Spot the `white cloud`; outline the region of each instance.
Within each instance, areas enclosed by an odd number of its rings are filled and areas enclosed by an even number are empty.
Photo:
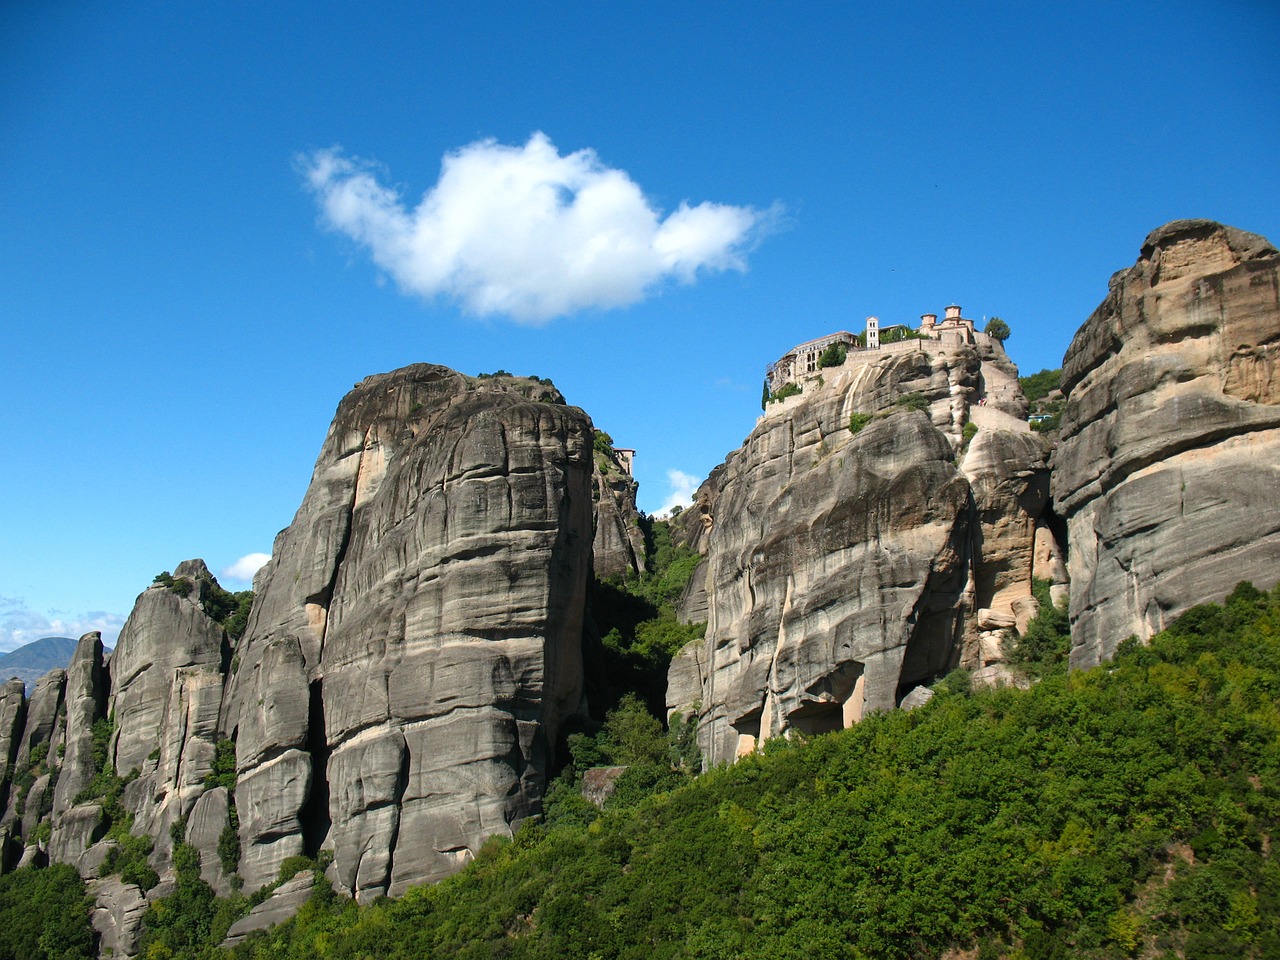
[[[657,516],[666,518],[676,506],[683,508],[692,505],[694,496],[701,480],[697,477],[676,469],[668,469],[667,476],[670,487],[670,493],[659,510]]]
[[[0,653],[7,652],[46,636],[66,636],[75,639],[90,631],[97,630],[101,632],[104,645],[113,648],[127,615],[98,611],[70,615],[51,610],[47,615],[31,609],[19,598],[0,597]]]
[[[533,324],[584,309],[622,307],[639,301],[669,277],[691,284],[701,272],[746,269],[745,254],[757,238],[778,219],[778,211],[705,202],[692,206],[685,202],[663,219],[626,172],[604,166],[593,150],[585,149],[561,156],[546,135],[536,132],[522,148],[484,139],[444,155],[439,179],[414,210],[408,210],[399,191],[383,185],[379,170],[368,162],[343,157],[338,148],[316,151],[299,159],[303,172],[320,205],[325,224],[368,248],[374,261],[407,292],[431,299],[440,295],[459,302],[468,313],[482,316],[500,314]]]
[[[270,554],[255,552],[243,556],[230,565],[221,569],[219,573],[219,578],[250,583],[257,571],[270,560]]]

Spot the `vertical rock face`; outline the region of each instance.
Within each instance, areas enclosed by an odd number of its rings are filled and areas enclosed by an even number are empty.
[[[1031,590],[1037,525],[1049,500],[1048,447],[1037,433],[979,429],[962,460],[961,468],[971,485],[977,523],[974,529],[974,605],[978,614],[969,621],[962,665],[970,669],[981,669],[1004,660],[1002,645],[1005,630],[1011,626],[1022,632],[1037,610]]]
[[[616,455],[597,450],[594,454],[593,485],[593,499],[595,507],[595,527],[593,551],[594,574],[598,579],[625,578],[637,575],[643,569],[645,553],[644,537],[640,527],[636,499],[637,483],[623,468]]]
[[[111,758],[122,777],[135,769],[142,771],[153,758],[170,704],[170,691],[179,672],[194,670],[220,674],[224,635],[221,627],[209,618],[199,603],[200,585],[213,579],[202,561],[184,561],[175,572],[175,579],[185,579],[192,584],[191,594],[185,596],[157,582],[141,594],[122,630],[111,660],[112,691],[109,708],[117,723]]]
[[[1132,633],[1146,639],[1191,605],[1221,598],[1242,578],[1268,587],[1280,579],[1280,254],[1263,238],[1203,219],[1172,222],[1148,235],[1135,266],[1112,277],[1109,294],[1076,335],[1065,358],[1062,383],[1068,399],[1053,475],[1053,501],[1069,528],[1073,666],[1086,667],[1105,659]]]
[[[71,817],[77,795],[92,783],[93,775],[92,744],[94,723],[106,714],[107,684],[103,663],[103,648],[99,632],[91,632],[80,639],[68,670],[66,689],[66,727],[64,752],[53,796],[51,838],[49,844],[50,859],[75,864],[98,832],[101,810],[95,805]]]
[[[187,560],[173,571],[177,589],[156,582],[140,595],[121,633],[110,662],[111,693],[107,712],[116,720],[111,761],[122,778],[138,772],[124,793],[125,806],[134,814],[134,832],[153,837],[157,867],[166,866],[173,845],[169,826],[188,814],[203,788],[203,779],[212,769],[222,691],[225,638],[222,627],[207,615],[200,600],[214,580],[202,560]],[[183,593],[183,583],[191,584],[189,592]]]
[[[21,679],[15,678],[0,685],[0,810],[4,809],[8,804],[9,780],[20,744],[26,711],[25,685]]]
[[[273,878],[286,855],[332,849],[332,875],[339,888],[366,898],[446,875],[467,861],[487,836],[509,832],[539,804],[549,751],[562,718],[578,710],[582,694],[580,636],[592,545],[592,428],[586,416],[540,382],[515,378],[471,379],[437,366],[421,364],[365,380],[341,402],[297,517],[276,540],[272,561],[258,577],[259,594],[223,703],[223,730],[236,740],[243,875],[249,890]]]
[[[869,711],[894,708],[916,684],[929,681],[958,663],[967,613],[973,612],[974,517],[969,480],[956,468],[954,451],[971,408],[984,396],[984,362],[978,351],[965,347],[894,354],[856,367],[824,370],[822,383],[811,382],[803,395],[770,407],[744,446],[712,474],[678,524],[683,539],[707,555],[683,603],[685,615],[706,610],[706,641],[675,658],[669,680],[669,710],[684,712],[700,705],[700,746],[711,764],[753,749],[759,740],[795,730],[811,734],[848,726]],[[1025,499],[1029,514],[1038,508],[1024,486],[1038,484],[1043,503],[1043,448],[1030,437],[990,445],[1009,490],[994,499]],[[1026,558],[998,560],[990,576],[993,586],[1007,567],[1005,590],[1021,575],[1028,593],[1035,517],[1016,547]],[[898,401],[913,393],[928,413],[905,411]],[[849,429],[852,414],[876,415],[856,432]],[[1004,387],[1004,404],[1016,407],[1019,398]]]

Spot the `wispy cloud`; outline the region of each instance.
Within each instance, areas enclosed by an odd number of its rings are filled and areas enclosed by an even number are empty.
[[[47,614],[29,608],[21,598],[0,597],[0,652],[7,652],[46,636],[65,636],[77,639],[85,633],[95,630],[101,631],[104,645],[113,648],[127,615],[94,610],[78,614],[66,614],[59,611],[51,611]]]
[[[625,171],[605,166],[592,149],[561,155],[546,135],[536,132],[523,147],[483,140],[445,154],[439,179],[412,211],[398,191],[383,184],[380,170],[367,161],[344,157],[338,148],[316,151],[299,158],[299,164],[320,205],[324,224],[366,246],[375,262],[407,292],[429,299],[442,296],[453,300],[474,316],[504,315],[533,325],[584,309],[622,307],[641,300],[669,278],[691,284],[700,273],[746,269],[746,252],[779,215],[778,211],[706,202],[691,206],[685,201],[664,218]]]
[[[221,569],[218,575],[220,579],[233,580],[248,583],[252,581],[255,574],[270,558],[269,554],[254,552],[240,558],[228,566]]]
[[[657,513],[659,517],[669,516],[672,510],[677,506],[684,508],[691,505],[701,479],[677,469],[668,469],[667,474],[668,482],[670,486],[670,493]]]

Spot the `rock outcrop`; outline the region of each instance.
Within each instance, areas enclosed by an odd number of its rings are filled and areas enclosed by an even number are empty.
[[[968,622],[961,665],[973,671],[1004,661],[1004,637],[1010,628],[1023,632],[1038,609],[1031,590],[1037,527],[1047,530],[1043,519],[1048,501],[1050,483],[1047,445],[1035,433],[979,429],[961,461],[961,469],[970,483],[977,522],[973,530],[974,616]]]
[[[1022,512],[1010,529],[974,506],[972,484],[954,463],[970,413],[985,397],[986,382],[1002,385],[1001,405],[1026,411],[1014,378],[991,368],[975,348],[928,345],[811,377],[801,395],[770,406],[745,444],[713,472],[676,524],[683,541],[707,556],[682,603],[684,617],[706,613],[706,639],[676,657],[669,676],[668,711],[699,710],[699,740],[707,763],[718,763],[755,748],[761,739],[798,731],[811,734],[848,726],[869,711],[895,708],[909,692],[958,665],[975,610],[977,572],[985,602],[1012,608],[1015,596],[1029,596],[1035,525],[1047,494],[1043,445],[1028,433],[997,433],[972,448],[974,482],[990,512],[1012,503]],[[981,530],[998,550],[983,558]],[[992,406],[993,413],[1019,427],[1013,415]],[[995,341],[982,347],[1004,357]]]
[[[331,849],[334,885],[363,899],[445,876],[465,864],[488,836],[509,832],[538,807],[552,747],[563,719],[581,708],[581,629],[592,546],[592,429],[589,419],[543,383],[517,378],[470,379],[439,366],[422,364],[364,380],[339,405],[296,520],[277,539],[271,561],[256,580],[261,589],[222,704],[223,729],[236,743],[242,875],[249,889],[273,879],[286,856]]]
[[[644,569],[645,545],[636,502],[637,482],[625,471],[615,452],[596,449],[594,453],[593,496],[595,511],[593,551],[594,575],[599,579],[626,579],[637,575]]]
[[[1264,238],[1207,220],[1173,221],[1148,235],[1135,266],[1112,277],[1108,295],[1072,340],[1064,362],[1063,387],[1068,399],[1053,468],[1053,498],[1069,529],[1073,667],[1087,667],[1110,657],[1119,643],[1132,634],[1147,639],[1189,606],[1222,598],[1242,578],[1268,587],[1280,579],[1280,255]]]

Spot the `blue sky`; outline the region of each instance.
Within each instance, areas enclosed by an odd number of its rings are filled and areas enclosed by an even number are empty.
[[[1058,365],[1071,336],[1105,294],[1109,274],[1132,264],[1145,233],[1172,218],[1207,216],[1280,240],[1280,7],[1266,0],[1106,4],[674,3],[68,3],[15,0],[0,6],[0,406],[6,450],[0,475],[0,650],[43,635],[105,626],[108,641],[153,574],[199,555],[217,572],[270,545],[297,507],[338,399],[361,377],[419,361],[548,376],[636,458],[642,508],[656,512],[672,495],[671,470],[699,480],[747,435],[758,413],[763,366],[795,342],[835,329],[910,320],[957,302],[975,319],[1000,314],[1014,330],[1008,350],[1025,373]],[[484,178],[497,169],[564,178],[552,195],[579,207],[540,208],[538,192],[494,193]],[[600,261],[582,254],[598,221],[620,239]],[[440,180],[444,157],[458,176]]]

